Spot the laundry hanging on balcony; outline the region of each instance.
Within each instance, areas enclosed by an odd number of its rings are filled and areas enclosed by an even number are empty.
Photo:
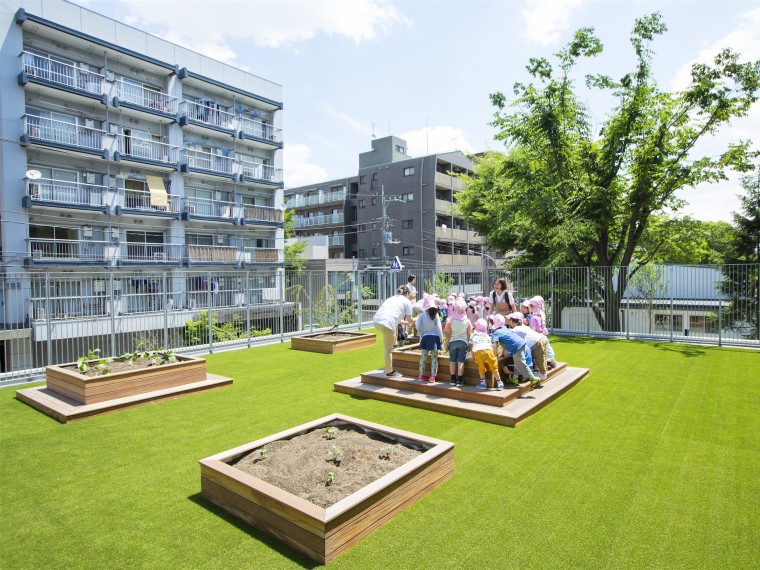
[[[168,205],[168,195],[162,178],[155,176],[147,176],[147,183],[150,194],[150,203],[151,207],[156,207],[166,209]]]

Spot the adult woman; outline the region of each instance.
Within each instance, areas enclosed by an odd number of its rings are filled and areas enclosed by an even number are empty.
[[[414,324],[412,317],[412,306],[411,299],[415,296],[407,286],[400,286],[394,296],[387,299],[380,307],[373,317],[374,326],[381,334],[384,346],[385,374],[390,377],[399,377],[403,375],[393,369],[391,354],[396,342],[398,325],[404,323],[408,325]]]
[[[489,293],[489,298],[491,302],[491,314],[500,314],[504,316],[517,311],[517,307],[512,293],[507,291],[507,281],[503,278],[497,278],[493,284],[493,290]]]

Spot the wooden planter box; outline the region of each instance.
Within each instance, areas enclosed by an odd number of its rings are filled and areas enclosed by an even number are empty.
[[[345,332],[342,331],[338,332],[324,332],[298,336],[291,338],[291,347],[294,349],[322,353],[331,354],[362,347],[371,346],[376,344],[376,335],[371,333]]]
[[[338,414],[334,414],[201,460],[201,493],[208,500],[322,564],[329,562],[453,475],[454,461],[454,444]],[[342,500],[325,509],[228,465],[251,451],[277,440],[290,438],[325,426],[350,424],[400,442],[425,446],[428,450],[416,458]]]
[[[46,367],[47,388],[52,391],[82,404],[91,404],[155,391],[206,380],[206,359],[190,356],[176,355],[177,362],[163,365],[95,376],[84,376],[75,369],[66,368],[77,364],[73,363]]]

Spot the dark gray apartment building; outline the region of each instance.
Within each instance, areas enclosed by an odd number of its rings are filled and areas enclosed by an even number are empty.
[[[286,208],[295,210],[296,237],[327,236],[330,258],[356,258],[360,266],[385,266],[396,255],[408,270],[424,269],[439,272],[459,272],[469,269],[478,276],[483,268],[501,262],[485,249],[485,239],[470,229],[457,215],[453,207],[463,183],[454,174],[472,174],[472,163],[468,156],[459,151],[428,155],[417,159],[408,155],[406,140],[393,136],[372,140],[372,150],[359,154],[359,169],[357,174],[349,177],[285,190]]]

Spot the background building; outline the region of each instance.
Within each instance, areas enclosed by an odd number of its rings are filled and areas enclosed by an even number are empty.
[[[362,266],[370,265],[387,266],[390,259],[397,255],[408,270],[426,270],[446,273],[463,272],[471,274],[473,282],[480,283],[483,268],[500,263],[485,247],[485,239],[470,229],[454,211],[457,193],[462,189],[462,183],[454,174],[472,175],[472,161],[459,151],[416,158],[408,156],[406,140],[391,136],[372,140],[372,150],[359,154],[359,169],[356,176],[285,190],[286,208],[295,210],[295,228],[297,237],[328,236],[330,258],[356,258]]]

